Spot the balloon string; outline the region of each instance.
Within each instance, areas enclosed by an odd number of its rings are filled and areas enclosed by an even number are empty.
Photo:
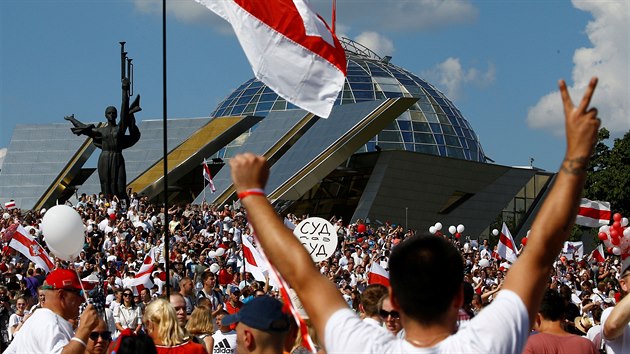
[[[84,298],[87,304],[88,301],[88,297],[86,292],[82,281],[77,269],[76,263],[72,262],[73,264],[73,268],[75,271],[79,280]]]

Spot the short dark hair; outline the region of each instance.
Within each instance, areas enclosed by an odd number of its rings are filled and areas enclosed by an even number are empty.
[[[547,320],[552,321],[559,321],[564,319],[565,307],[565,303],[561,296],[556,290],[548,289],[545,293],[541,304],[539,312],[542,317]]]
[[[389,262],[390,272],[390,282],[394,296],[401,309],[406,315],[423,324],[432,324],[441,322],[453,300],[460,290],[463,282],[464,270],[464,260],[456,247],[442,237],[417,235],[408,238],[393,249]]]

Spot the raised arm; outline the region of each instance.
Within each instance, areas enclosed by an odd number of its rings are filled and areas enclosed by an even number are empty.
[[[242,199],[242,204],[246,208],[248,217],[267,256],[289,284],[296,292],[321,338],[328,318],[339,309],[347,307],[346,303],[334,284],[330,282],[316,269],[310,256],[303,246],[278,216],[266,197],[261,195],[250,195]],[[269,169],[265,158],[248,153],[234,157],[230,161],[231,173],[237,193],[250,189],[261,188],[265,187],[269,173]]]
[[[597,136],[600,121],[597,117],[597,109],[588,107],[598,80],[593,77],[581,101],[577,107],[573,104],[564,81],[559,81],[559,86],[564,108],[567,145],[565,155],[552,187],[533,223],[527,245],[521,255],[508,273],[503,288],[514,291],[523,301],[528,310],[530,322],[535,318],[552,268],[552,262],[559,253],[574,223],[586,175],[586,170]]]

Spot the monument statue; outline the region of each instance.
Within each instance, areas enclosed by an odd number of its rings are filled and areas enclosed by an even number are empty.
[[[97,127],[93,124],[85,124],[75,119],[73,115],[63,117],[73,124],[72,132],[77,135],[85,135],[92,138],[95,146],[101,150],[97,167],[101,188],[101,192],[110,197],[115,195],[121,200],[127,200],[126,187],[126,176],[125,163],[122,151],[136,144],[141,135],[136,123],[134,113],[141,111],[139,94],[130,105],[128,100],[133,94],[133,70],[132,59],[127,58],[127,54],[124,50],[125,42],[121,42],[121,65],[122,99],[119,121],[117,125],[117,109],[112,106],[106,107],[105,114],[107,125]]]

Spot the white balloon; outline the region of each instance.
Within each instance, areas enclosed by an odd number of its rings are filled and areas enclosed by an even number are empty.
[[[612,248],[612,250],[613,254],[618,256],[619,255],[621,254],[621,248],[616,246]]]
[[[156,218],[158,217],[154,216],[151,218],[151,222],[154,224],[156,223],[158,219]]]
[[[624,227],[626,227],[628,225],[629,221],[629,219],[625,217],[623,218],[622,218],[621,222],[621,226]]]
[[[465,228],[463,224],[459,224],[456,229],[457,232],[462,233],[465,231]]]
[[[216,255],[220,257],[224,255],[225,251],[226,250],[222,248],[218,248],[216,251]]]
[[[606,228],[605,230],[606,225],[603,225],[599,227],[599,232],[606,232]]]
[[[609,234],[610,228],[610,226],[608,225],[604,225],[603,227],[602,225],[602,229],[601,231],[605,233]]]
[[[431,234],[435,234],[437,230],[435,227],[436,226],[431,226],[430,228],[429,226],[429,231]]]
[[[87,226],[87,231],[88,233],[92,233],[93,231],[93,227],[91,224]]]
[[[66,205],[56,205],[47,211],[42,219],[41,226],[47,246],[57,257],[67,261],[73,260],[80,252],[83,248],[85,240],[84,227],[80,215],[72,208]]]
[[[494,229],[493,228],[492,233],[494,236],[498,236],[499,235],[499,231],[496,229]]]
[[[217,256],[216,252],[214,251],[210,251],[207,253],[207,257],[210,258],[216,258]]]
[[[457,228],[455,226],[451,225],[448,229],[449,233],[454,234],[457,232]]]
[[[484,258],[479,261],[479,266],[483,268],[485,268],[489,266],[490,264],[489,260]]]
[[[623,236],[626,237],[630,238],[630,228],[626,228],[623,232]]]
[[[437,231],[438,231],[442,230],[443,226],[442,223],[438,222],[434,225]]]
[[[8,220],[10,218],[10,214],[5,212],[3,215],[3,219]]]
[[[210,265],[209,269],[211,272],[216,274],[220,270],[220,266],[216,263],[214,263]]]

